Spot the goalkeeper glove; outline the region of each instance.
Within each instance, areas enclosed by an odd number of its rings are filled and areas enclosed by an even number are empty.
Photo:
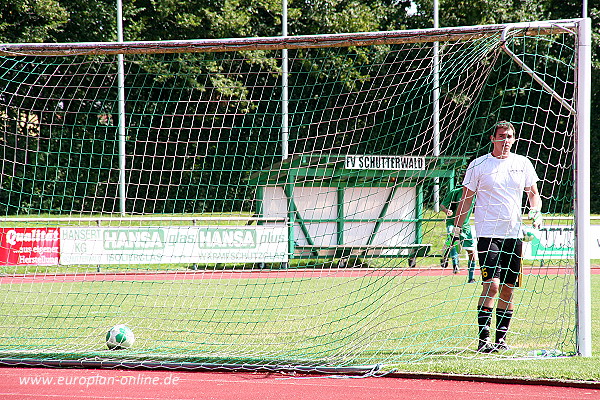
[[[535,235],[534,230],[525,228],[523,232],[523,236],[522,241],[525,242],[532,242],[535,237]]]
[[[538,229],[542,226],[543,222],[543,217],[541,211],[538,209],[535,208],[531,209],[528,215],[529,219],[533,220],[532,221],[532,224],[534,228]]]

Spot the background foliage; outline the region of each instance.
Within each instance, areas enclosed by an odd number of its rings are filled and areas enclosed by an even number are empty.
[[[281,22],[281,0],[124,0],[125,40],[159,40],[267,36],[279,35]],[[31,188],[36,168],[28,169],[28,157],[35,153],[37,164],[55,165],[60,154],[53,146],[60,137],[74,133],[55,129],[52,133],[53,140],[44,140],[44,133],[11,138],[25,143],[13,143],[8,149],[23,146],[34,151],[15,154],[4,153],[4,158],[14,160],[15,164],[5,163],[4,168],[12,168],[12,180],[1,183],[34,195],[8,200],[0,192],[0,203],[4,205],[7,213],[27,213],[39,201],[47,202],[40,207],[46,212],[58,212],[63,206],[64,197],[42,195],[50,193],[65,193],[75,198],[86,199],[86,193],[77,193],[78,187],[67,188],[66,182],[111,182],[96,189],[103,198],[116,197],[115,176],[98,166],[108,160],[84,157],[80,154],[116,154],[115,142],[102,140],[104,133],[101,127],[92,132],[81,130],[73,142],[78,148],[72,149],[70,165],[90,165],[85,176],[68,176],[69,170],[54,170],[55,179],[38,188]],[[116,41],[116,0],[0,0],[0,41],[6,43]],[[432,1],[370,0],[288,0],[289,35],[294,35],[427,28],[432,26]],[[504,0],[441,0],[440,5],[440,27],[572,18],[582,16],[581,3],[575,0],[527,0],[516,2]],[[600,145],[600,25],[600,0],[590,0],[588,9],[593,25],[592,111],[591,120],[592,150]],[[153,125],[147,119],[150,112],[174,113],[173,109],[157,109],[161,104],[160,93],[135,93],[133,88],[127,96],[147,96],[148,103],[138,108],[132,117],[128,154],[135,154],[134,142],[151,142],[146,130],[134,128]],[[206,82],[192,82],[191,86],[201,97],[226,96],[235,98],[238,108],[253,95],[224,78]],[[367,54],[365,49],[355,49],[323,62],[330,63],[327,70],[338,69],[349,86],[360,74],[359,63],[361,59],[382,57],[382,54]],[[113,106],[106,104],[78,104],[76,113],[64,113],[72,126],[86,126],[84,111],[99,117]],[[153,79],[172,80],[166,68],[140,57],[131,67],[139,78],[151,74]],[[243,193],[207,193],[211,190],[240,190],[235,186],[219,189],[197,177],[187,176],[182,180],[205,189],[204,198],[243,198]],[[242,65],[243,70],[259,70],[267,73],[255,75],[271,86],[278,66],[255,62]],[[319,76],[310,71],[322,70],[324,65],[302,65],[298,67],[297,79],[318,82]],[[183,206],[164,204],[161,212],[193,212],[206,209],[209,205],[188,203]],[[179,69],[190,76],[197,74],[197,63],[190,59],[180,60],[175,54],[169,63],[177,63]],[[235,142],[236,135],[257,135],[244,129],[245,121],[229,121],[240,127],[222,146]],[[114,204],[80,204],[82,211],[113,210]],[[592,193],[600,193],[600,168],[592,168]],[[152,168],[142,159],[133,157],[132,164],[139,170]],[[600,196],[592,196],[592,212],[600,213]],[[317,99],[313,109],[326,109],[327,99]],[[592,166],[600,166],[600,152],[592,152]],[[115,68],[110,60],[94,67],[99,70]],[[202,65],[211,65],[203,53],[185,57],[202,59]],[[270,128],[266,122],[260,125],[275,132],[279,121],[275,118]],[[384,140],[379,143],[392,151],[398,145]],[[144,207],[157,208],[149,202],[140,208],[132,207],[136,212],[145,212]],[[256,146],[275,146],[268,141],[262,144],[256,137]],[[179,194],[165,193],[160,198],[175,198]],[[224,148],[206,148],[207,152],[221,152]],[[214,142],[209,136],[196,145]],[[129,176],[132,181],[148,179],[141,176]],[[67,111],[76,105],[60,104]],[[344,93],[345,87],[333,88],[338,93]],[[136,196],[147,196],[136,187]],[[338,146],[344,144],[342,136],[339,143],[326,143]],[[128,87],[140,87],[134,82],[128,82]],[[268,166],[272,161],[267,158],[262,162]],[[114,121],[104,121],[103,125],[110,126]],[[0,104],[9,100],[0,96]],[[97,136],[97,141],[83,140]],[[354,60],[355,65],[347,65],[349,60]],[[274,115],[277,110],[266,110]],[[231,205],[238,210],[240,205]]]

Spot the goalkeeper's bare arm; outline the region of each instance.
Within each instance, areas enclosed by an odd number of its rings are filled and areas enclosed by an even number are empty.
[[[475,196],[475,192],[471,190],[466,187],[463,187],[463,193],[460,201],[457,207],[456,215],[454,221],[454,227],[462,228],[463,224],[469,221],[466,221],[467,216],[469,215],[472,208],[473,201]]]

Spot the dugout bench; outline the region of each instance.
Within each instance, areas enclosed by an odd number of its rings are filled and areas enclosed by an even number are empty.
[[[423,164],[422,169],[406,169],[348,168],[348,156],[338,155],[298,155],[275,164],[270,169],[253,173],[248,182],[257,187],[255,213],[257,217],[285,219],[288,229],[288,248],[290,259],[338,259],[338,266],[342,267],[359,259],[379,257],[388,258],[407,258],[410,267],[416,267],[417,258],[428,256],[432,244],[423,243],[423,191],[425,185],[433,185],[433,178],[438,178],[440,183],[454,186],[456,170],[465,163],[466,157],[417,157]],[[366,156],[371,157],[391,157],[387,156]]]

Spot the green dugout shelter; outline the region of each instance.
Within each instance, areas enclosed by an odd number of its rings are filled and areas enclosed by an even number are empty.
[[[466,162],[466,157],[438,157],[359,155],[320,156],[312,155],[298,155],[275,164],[269,169],[255,173],[250,178],[250,184],[256,185],[256,216],[266,219],[279,219],[288,225],[288,247],[290,258],[337,258],[341,267],[351,258],[395,257],[406,257],[411,267],[415,266],[417,257],[424,257],[430,252],[431,244],[423,242],[423,219],[424,188],[433,186],[436,177],[440,185],[454,186],[456,170]]]

